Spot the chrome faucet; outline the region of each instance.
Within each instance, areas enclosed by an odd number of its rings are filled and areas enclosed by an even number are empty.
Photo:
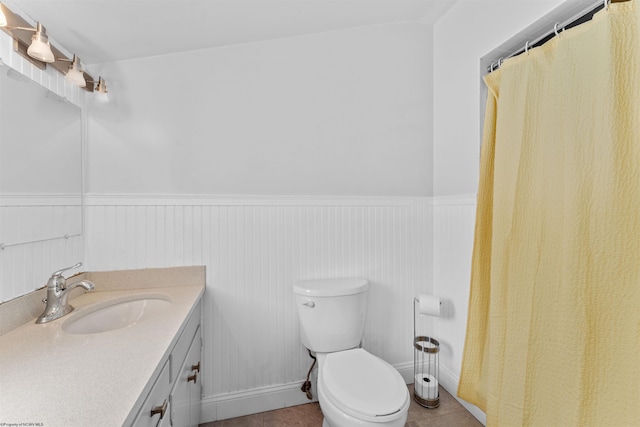
[[[82,287],[87,291],[93,290],[95,286],[92,282],[86,280],[74,282],[67,286],[65,277],[61,274],[68,270],[80,267],[82,264],[81,262],[70,267],[62,269],[53,273],[49,279],[47,285],[47,297],[42,301],[46,304],[46,308],[36,321],[37,324],[46,323],[67,315],[75,308],[68,303],[68,297],[71,291],[77,287]]]

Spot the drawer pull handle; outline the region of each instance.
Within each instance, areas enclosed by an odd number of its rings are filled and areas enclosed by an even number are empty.
[[[189,382],[193,381],[195,385],[197,382],[197,373],[193,373],[195,374],[188,376],[187,381],[188,379],[188,383]]]
[[[192,371],[195,371],[200,372],[200,363],[199,361],[196,365],[192,365],[191,368]]]
[[[160,419],[164,419],[163,418],[166,412],[168,403],[166,399],[165,399],[162,405],[151,409],[151,413],[150,416],[152,417],[157,414],[160,414]]]

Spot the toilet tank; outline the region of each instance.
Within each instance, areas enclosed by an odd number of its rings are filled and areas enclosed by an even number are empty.
[[[298,282],[293,288],[300,321],[300,334],[303,345],[310,350],[322,353],[339,351],[358,347],[363,335],[366,316],[367,302],[368,280],[361,278],[342,278],[338,279],[307,280]]]

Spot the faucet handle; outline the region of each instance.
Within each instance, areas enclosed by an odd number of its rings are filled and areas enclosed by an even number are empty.
[[[49,279],[47,285],[48,288],[59,290],[64,290],[66,280],[62,274],[63,272],[80,267],[83,264],[80,262],[72,266],[62,269],[55,272],[52,275]]]
[[[74,269],[79,267],[82,266],[82,262],[80,262],[74,265],[57,271],[52,274],[52,278],[62,276],[62,273],[68,270]]]

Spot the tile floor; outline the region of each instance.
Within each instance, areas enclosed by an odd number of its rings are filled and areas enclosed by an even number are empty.
[[[321,427],[323,418],[318,402],[306,404],[262,413],[203,424],[199,427]],[[413,385],[409,385],[409,389],[412,398],[407,420],[406,427],[482,427],[481,423],[476,419],[448,393],[440,387],[440,406],[435,409],[426,409],[417,404],[413,399]]]

